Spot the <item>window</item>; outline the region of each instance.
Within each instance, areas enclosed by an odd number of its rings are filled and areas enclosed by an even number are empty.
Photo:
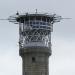
[[[36,22],[36,24],[39,24],[39,22]]]
[[[44,23],[40,22],[41,25]]]
[[[29,23],[32,24],[32,22]]]
[[[41,18],[42,17],[38,16],[37,15],[36,20],[41,20]]]
[[[44,25],[46,25],[44,21],[43,24]]]
[[[32,56],[32,62],[35,62],[36,61],[34,56],[33,58]]]
[[[35,22],[32,23],[35,24]]]
[[[46,17],[42,17],[42,21],[46,22]]]

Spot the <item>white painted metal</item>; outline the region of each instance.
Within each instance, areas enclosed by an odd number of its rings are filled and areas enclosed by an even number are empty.
[[[12,16],[10,16],[9,21],[12,22],[17,23],[15,24],[19,23],[19,36],[20,34],[19,39],[19,46],[20,48],[31,47],[35,46],[36,48],[36,46],[41,47],[50,47],[51,45],[51,33],[53,30],[53,23],[58,22],[60,21],[61,17],[62,16],[58,16],[55,14],[49,14],[51,15],[44,13],[46,14],[36,13],[29,13],[19,14],[18,12],[18,15]],[[38,21],[37,17],[40,18]],[[26,20],[27,19],[29,20]]]

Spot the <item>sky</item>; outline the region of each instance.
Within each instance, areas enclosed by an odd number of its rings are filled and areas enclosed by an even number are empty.
[[[75,75],[75,1],[73,0],[0,0],[0,17],[1,19],[5,19],[12,15],[14,15],[17,11],[25,13],[23,12],[35,12],[35,9],[38,9],[38,12],[55,13],[58,15],[59,15],[66,18],[73,18],[69,20],[67,20],[65,19],[58,23],[56,23],[53,25],[52,40],[51,39],[52,43],[52,56],[50,56],[49,61],[49,75]],[[19,38],[18,29],[18,25],[11,23],[7,21],[0,21],[0,75],[22,75],[22,60],[20,56],[19,55],[19,48],[18,44]]]

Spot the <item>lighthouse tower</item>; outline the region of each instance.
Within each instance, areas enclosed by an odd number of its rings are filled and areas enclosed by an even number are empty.
[[[36,13],[23,13],[21,14],[17,12],[15,16],[10,16],[9,19],[10,22],[14,22],[15,24],[19,24],[19,54],[22,58],[22,63],[23,75],[49,75],[49,57],[51,54],[51,33],[53,30],[53,25],[55,22],[59,22],[60,20],[58,19],[62,17],[60,16],[58,16],[55,14],[39,13],[35,12]]]

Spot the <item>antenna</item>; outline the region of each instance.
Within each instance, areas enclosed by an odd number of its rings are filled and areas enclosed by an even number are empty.
[[[9,20],[7,19],[0,19],[1,20]]]
[[[60,22],[62,20],[67,19],[68,20],[73,18],[64,18],[61,16],[59,16],[55,14],[52,15],[48,14],[51,16],[48,16],[52,19],[50,19],[52,24],[57,23],[55,22]],[[18,11],[17,12],[15,15],[9,16],[9,18],[4,19],[0,19],[0,20],[4,20],[2,21],[7,20],[10,22],[13,22],[14,24],[18,24],[20,23],[16,20],[21,16]],[[37,13],[37,8],[35,13],[36,15]],[[25,14],[28,15],[28,13]]]
[[[36,8],[36,12],[37,14],[37,10]]]
[[[61,16],[57,16],[55,13],[53,16],[53,23],[57,22],[61,22],[59,21],[66,19],[68,20],[73,18],[64,18]]]
[[[71,18],[60,18],[63,19],[73,19]]]

